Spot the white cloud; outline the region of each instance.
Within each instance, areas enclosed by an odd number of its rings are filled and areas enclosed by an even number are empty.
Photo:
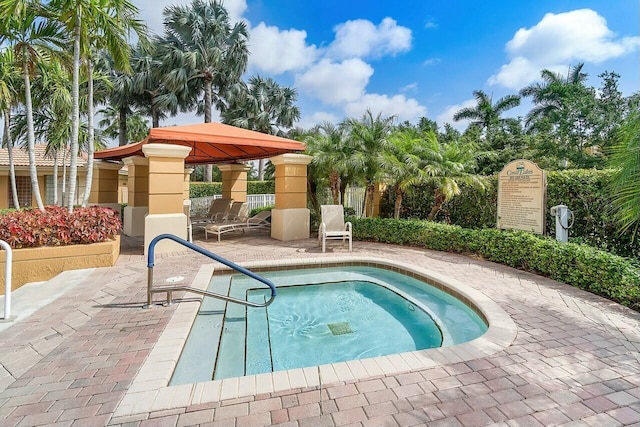
[[[410,92],[408,91],[414,92],[416,91],[418,87],[418,83],[417,82],[413,82],[401,88],[400,89],[401,92]]]
[[[618,37],[608,28],[606,20],[595,11],[588,9],[582,9],[557,14],[547,13],[539,23],[529,29],[521,28],[507,44],[506,49],[511,62],[502,66],[499,72],[489,78],[489,83],[493,85],[498,84],[511,89],[517,89],[537,79],[541,70],[545,68],[566,70],[570,64],[580,62],[598,63],[628,54],[636,50],[640,44],[640,37]]]
[[[467,128],[468,124],[470,123],[469,120],[454,121],[453,116],[459,111],[464,108],[474,107],[478,102],[474,99],[468,99],[458,104],[452,105],[447,106],[445,110],[440,114],[436,118],[437,122],[442,126],[446,123],[448,123],[458,130],[462,131]]]
[[[303,116],[301,120],[295,125],[304,129],[309,129],[323,122],[328,122],[333,124],[337,124],[339,120],[338,116],[328,112],[318,111],[308,116]]]
[[[338,63],[325,59],[314,65],[303,73],[295,76],[295,86],[304,92],[316,97],[322,101],[329,104],[339,104],[343,102],[356,101],[364,94],[364,91],[374,70],[371,66],[360,59],[352,58]]]
[[[423,61],[423,65],[425,66],[429,66],[434,65],[442,61],[440,60],[442,59],[435,57],[431,58],[429,58]]]
[[[438,24],[435,19],[434,17],[429,16],[426,20],[424,26],[425,29],[436,29],[438,28]]]
[[[232,22],[239,21],[242,17],[247,8],[247,4],[246,0],[223,0],[223,6],[227,9],[230,18]]]
[[[393,55],[411,49],[412,34],[409,28],[398,25],[394,19],[386,17],[377,26],[370,21],[362,19],[348,21],[333,28],[336,34],[333,42],[329,45],[327,55],[333,58],[340,59],[356,57],[360,58],[371,57],[377,58],[389,54]]]
[[[286,71],[298,70],[310,65],[317,58],[317,50],[314,45],[308,46],[306,42],[307,31],[293,29],[287,30],[281,30],[274,26],[268,26],[262,22],[255,27],[251,29],[250,46],[250,65],[257,68],[261,71],[274,74],[280,74]]]
[[[413,121],[427,114],[427,109],[416,100],[412,98],[406,98],[405,95],[397,95],[391,96],[379,94],[364,94],[360,99],[346,103],[344,110],[346,114],[351,117],[358,117],[364,114],[368,109],[376,116],[379,112],[384,116],[391,116],[395,115],[399,121],[409,120]]]

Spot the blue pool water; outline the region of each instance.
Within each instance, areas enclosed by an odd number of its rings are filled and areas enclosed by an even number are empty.
[[[212,299],[204,300],[171,381],[173,385],[263,373],[378,356],[456,344],[471,340],[483,334],[488,327],[473,310],[452,296],[419,280],[392,271],[370,267],[338,267],[263,273],[278,286],[278,296],[268,308],[249,308]],[[267,300],[269,293],[256,282],[243,276],[234,275],[231,281],[228,276],[215,276],[208,290],[258,302]]]

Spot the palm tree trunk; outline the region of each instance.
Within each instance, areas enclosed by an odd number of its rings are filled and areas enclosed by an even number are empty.
[[[66,206],[68,198],[68,194],[66,190],[67,186],[67,161],[66,163],[67,157],[67,152],[68,152],[66,144],[63,147],[63,163],[62,168],[63,166],[62,185],[62,206]]]
[[[264,179],[265,159],[260,159],[258,162],[258,179],[259,181],[263,181]]]
[[[336,171],[332,171],[334,172],[331,172],[329,177],[331,194],[332,194],[333,204],[339,204],[339,200],[340,196],[339,191],[340,179],[339,175]]]
[[[346,192],[347,184],[347,180],[341,177],[340,180],[339,188],[340,194],[340,204],[344,205],[345,203]]]
[[[212,79],[204,79],[204,123],[211,123],[212,107]],[[212,164],[207,164],[205,167],[205,176],[204,178],[205,182],[212,182],[212,177],[213,173]]]
[[[128,141],[127,134],[127,107],[122,105],[119,109],[119,146],[127,145]]]
[[[93,99],[94,95],[93,86],[93,66],[91,58],[88,58],[87,63],[88,85],[88,133],[87,162],[87,170],[85,188],[82,204],[85,208],[88,204],[91,190],[93,174],[94,154],[95,147],[94,144],[94,110]]]
[[[20,209],[19,198],[18,198],[15,175],[15,168],[13,159],[12,146],[12,139],[10,131],[10,127],[11,115],[10,109],[5,109],[4,114],[4,133],[3,138],[5,141],[8,153],[9,162],[10,178],[11,187],[14,206],[16,209]]]
[[[76,201],[77,177],[77,160],[79,148],[78,142],[79,136],[79,78],[80,56],[80,39],[81,19],[79,15],[76,18],[74,33],[74,47],[72,91],[72,127],[70,151],[69,191],[69,198],[67,206],[69,213],[73,212],[73,207]]]
[[[395,187],[394,185],[394,191],[396,196],[394,206],[394,219],[398,219],[400,218],[400,214],[401,206],[403,198],[403,192],[399,187],[397,184]]]
[[[33,197],[35,198],[38,209],[44,212],[44,207],[40,193],[35,156],[35,141],[33,117],[33,110],[31,96],[31,90],[28,65],[27,60],[28,55],[25,46],[23,50],[23,75],[25,86],[25,104],[27,124],[27,137],[28,145],[29,167]]]
[[[57,206],[58,204],[58,184],[57,186],[58,178],[58,153],[56,149],[55,153],[53,169],[53,192],[54,190],[53,197],[53,204]]]
[[[431,210],[427,218],[428,221],[432,221],[440,210],[445,200],[444,195],[438,190],[436,190],[434,200],[434,205]]]
[[[320,205],[318,201],[317,194],[317,184],[312,180],[307,180],[307,186],[309,198],[311,202],[313,208],[317,215],[321,214],[320,213]]]

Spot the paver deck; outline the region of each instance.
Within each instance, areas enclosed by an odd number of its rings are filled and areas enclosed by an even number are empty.
[[[396,374],[334,383],[188,406],[178,394],[169,397],[168,409],[123,416],[114,416],[143,364],[181,304],[149,310],[140,309],[146,298],[146,262],[136,241],[125,239],[117,266],[94,270],[68,293],[0,333],[0,426],[188,426],[192,425],[245,427],[277,425],[285,427],[330,426],[544,426],[548,425],[591,426],[640,425],[640,314],[601,298],[545,278],[473,258],[428,250],[354,241],[354,255],[401,261],[452,277],[487,295],[508,313],[518,327],[514,343],[491,356]],[[222,242],[198,241],[201,245],[235,262],[345,256],[347,249],[334,245],[323,255],[313,239],[283,243],[258,234],[226,237]],[[177,275],[185,276],[185,284],[194,280],[201,266],[211,261],[191,251],[157,256],[155,280]]]

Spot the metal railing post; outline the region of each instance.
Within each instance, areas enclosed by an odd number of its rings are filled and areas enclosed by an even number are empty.
[[[0,246],[6,251],[5,266],[5,288],[4,311],[4,315],[3,319],[8,320],[11,315],[11,296],[12,286],[11,282],[12,272],[12,250],[10,246],[6,241],[0,240]]]

